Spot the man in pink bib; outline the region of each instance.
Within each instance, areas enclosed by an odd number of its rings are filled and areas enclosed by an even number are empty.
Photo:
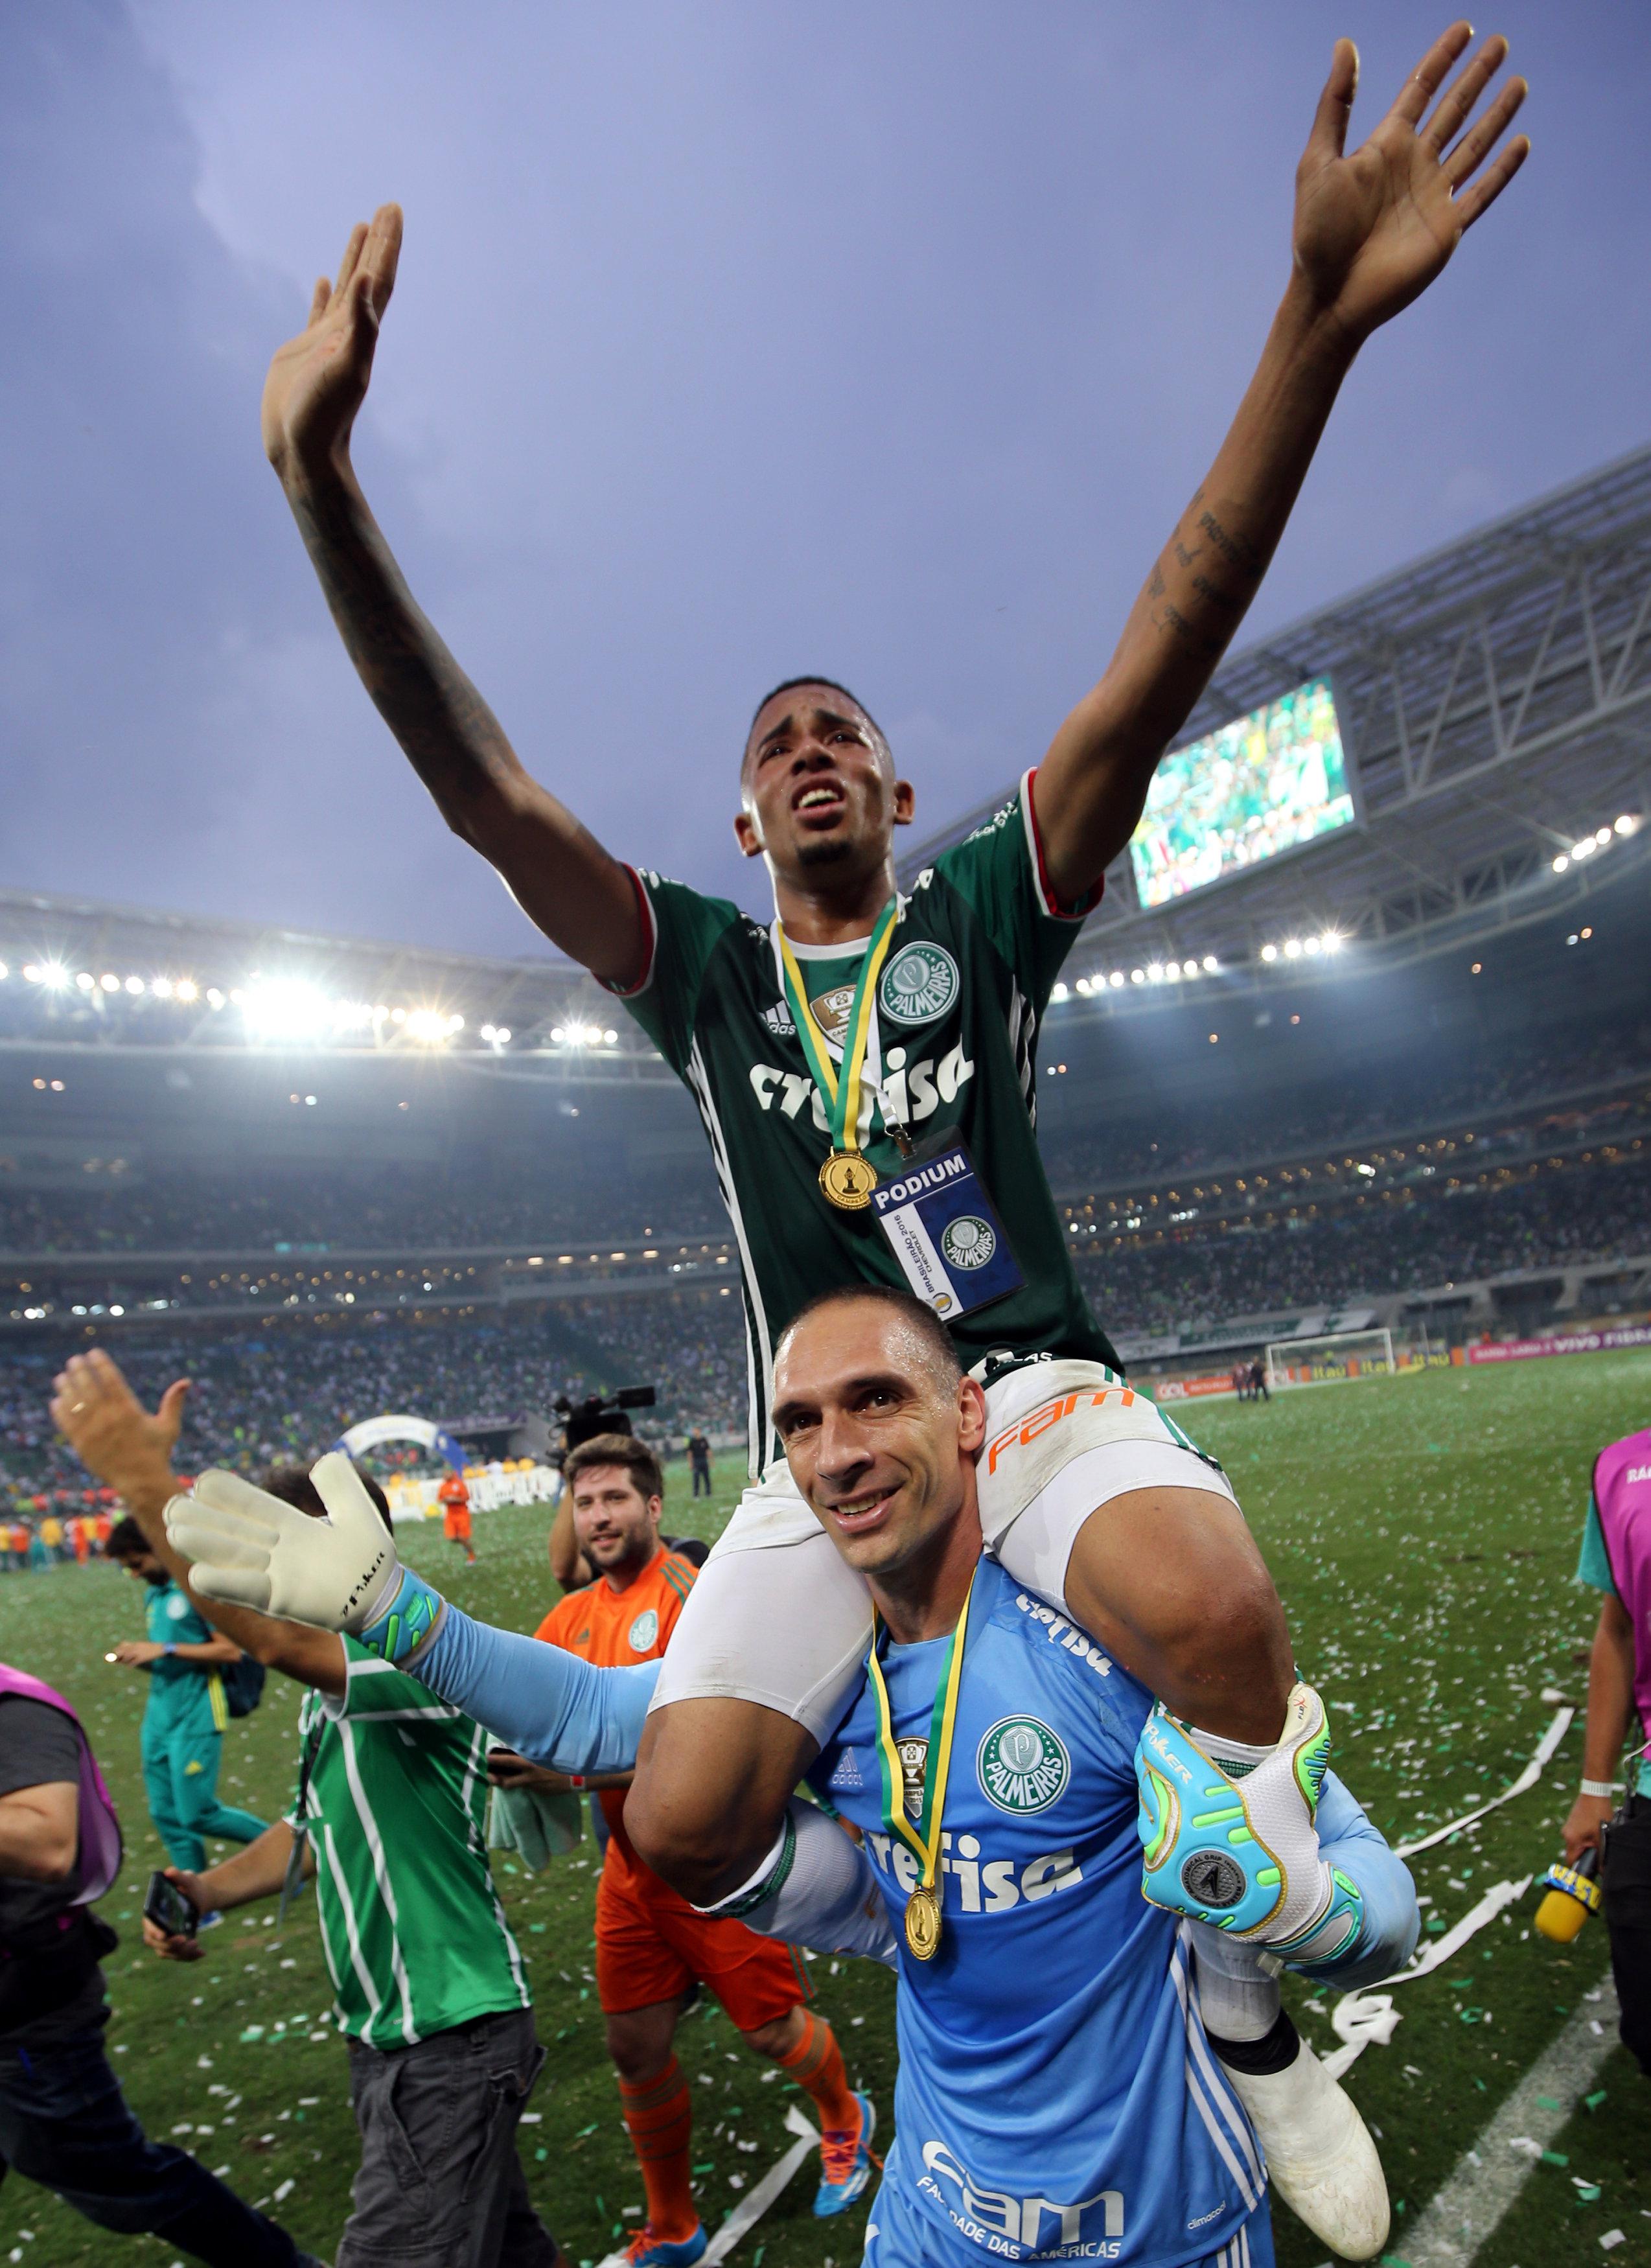
[[[1601,1875],[1624,2043],[1651,2077],[1651,1766],[1645,1751],[1651,1712],[1651,1429],[1644,1429],[1610,1445],[1596,1460],[1577,1579],[1605,1594],[1592,1647],[1581,1789],[1563,1830],[1566,1860],[1573,1864],[1590,1847],[1602,1852]],[[1618,1816],[1620,1759],[1633,1737],[1625,1800]]]

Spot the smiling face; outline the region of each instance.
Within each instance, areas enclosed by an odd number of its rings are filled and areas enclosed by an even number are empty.
[[[616,1466],[591,1466],[579,1472],[572,1484],[572,1521],[579,1546],[593,1568],[607,1577],[633,1576],[651,1561],[658,1546],[662,1503],[659,1497],[644,1498],[627,1468]]]
[[[979,1546],[972,1458],[984,1437],[984,1400],[977,1381],[943,1368],[936,1352],[906,1318],[877,1300],[847,1298],[806,1316],[783,1340],[777,1362],[775,1423],[795,1482],[845,1561],[870,1580],[882,1607],[884,1584],[905,1595],[955,1549],[971,1566]]]
[[[851,880],[881,869],[889,859],[894,826],[909,823],[914,806],[910,785],[896,778],[892,757],[875,726],[852,698],[832,686],[802,684],[772,696],[759,711],[748,740],[741,772],[742,809],[735,821],[736,837],[747,857],[765,856],[777,877],[806,884],[827,874]]]

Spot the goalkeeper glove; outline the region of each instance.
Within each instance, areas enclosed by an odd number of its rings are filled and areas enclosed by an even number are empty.
[[[403,1661],[433,1633],[446,1608],[442,1598],[399,1560],[392,1535],[347,1456],[334,1451],[319,1461],[311,1476],[328,1513],[325,1520],[314,1518],[228,1472],[214,1469],[202,1475],[192,1495],[173,1498],[165,1512],[168,1539],[193,1564],[191,1582],[203,1598],[350,1636],[386,1660]]]

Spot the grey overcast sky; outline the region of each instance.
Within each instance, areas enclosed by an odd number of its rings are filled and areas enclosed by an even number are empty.
[[[732,849],[735,761],[753,700],[780,676],[821,668],[860,690],[917,782],[925,832],[1015,776],[1103,666],[1128,603],[1235,406],[1286,275],[1292,178],[1336,32],[1359,40],[1365,66],[1355,134],[1373,123],[1448,12],[1409,0],[903,2],[439,0],[9,0],[0,17],[3,551],[0,555],[0,883],[506,954],[544,949],[484,867],[444,831],[343,659],[257,438],[262,372],[357,217],[399,197],[408,239],[357,453],[369,493],[419,595],[536,770],[617,852],[759,905],[763,878]],[[1372,343],[1350,381],[1251,627],[1281,622],[1647,438],[1649,11],[1614,0],[1513,0],[1495,18],[1530,82],[1531,162],[1430,294]]]

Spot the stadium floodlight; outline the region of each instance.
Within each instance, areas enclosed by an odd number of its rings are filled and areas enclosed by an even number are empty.
[[[602,1037],[605,1044],[610,1047],[615,1046],[618,1042],[618,1034],[616,1029],[609,1028],[603,1031]]]
[[[1596,831],[1595,839],[1596,843],[1602,847],[1609,843],[1612,830],[1608,827],[1602,827]]]
[[[1092,983],[1088,977],[1081,977],[1076,980],[1076,989],[1080,995],[1088,998],[1092,990]],[[1060,988],[1064,995],[1065,987]],[[1051,999],[1055,997],[1051,992]]]
[[[1185,977],[1193,978],[1198,976],[1200,972],[1199,964],[1194,960],[1190,958],[1183,962],[1183,973]]]
[[[1319,941],[1322,949],[1324,953],[1332,954],[1340,951],[1345,942],[1341,935],[1331,929],[1323,932]]]
[[[1594,838],[1588,837],[1572,844],[1570,856],[1574,860],[1579,861],[1591,855],[1596,846]]]
[[[447,1027],[450,1033],[455,1034],[464,1028],[465,1020],[461,1014],[453,1013],[447,1019]]]
[[[88,993],[94,989],[95,980],[88,971],[79,971],[74,980],[77,988],[84,993]]]
[[[191,1004],[199,997],[198,988],[193,980],[186,977],[176,981],[173,990],[175,998]]]
[[[1218,973],[1220,966],[1217,957],[1212,954],[1204,955],[1202,966],[1205,972],[1210,974]]]
[[[1262,946],[1261,957],[1264,962],[1271,963],[1276,961],[1279,956],[1279,947],[1271,942]]]
[[[216,1012],[220,1010],[225,1005],[225,997],[217,987],[209,987],[206,996],[210,1008]]]
[[[1317,935],[1310,935],[1301,942],[1301,951],[1309,957],[1316,957],[1321,950],[1321,941]]]
[[[1051,987],[1050,997],[1051,1005],[1058,1005],[1066,1000],[1070,997],[1068,986],[1063,983],[1058,983]],[[1079,990],[1082,989],[1083,980],[1079,980]]]
[[[448,1019],[438,1011],[422,1007],[407,1013],[405,1019],[405,1030],[409,1037],[424,1045],[438,1045],[443,1043],[450,1035]]]
[[[1569,868],[1570,859],[1568,854],[1561,853],[1554,858],[1551,863],[1554,873],[1563,873]]]
[[[100,983],[102,990],[107,993],[117,993],[121,989],[120,978],[112,973],[106,972],[100,976]]]
[[[6,979],[9,976],[10,972],[8,965],[0,960],[0,981]]]
[[[153,978],[149,988],[155,997],[164,999],[169,999],[173,997],[173,986],[171,979],[164,976]]]
[[[256,982],[241,992],[232,992],[230,998],[240,1007],[248,1031],[260,1040],[301,1040],[317,1037],[332,1023],[332,1005],[317,988],[303,980],[277,978]]]
[[[498,1044],[505,1045],[509,1043],[512,1036],[510,1027],[499,1027],[497,1031],[496,1038]]]
[[[1639,820],[1634,814],[1625,814],[1618,816],[1614,824],[1614,830],[1617,835],[1623,836],[1630,836],[1635,832],[1640,823]]]
[[[1139,967],[1131,970],[1131,983],[1136,984],[1144,983],[1146,980],[1146,971]]]
[[[1147,980],[1152,983],[1158,983],[1162,981],[1164,974],[1163,964],[1157,962],[1149,963],[1146,973]]]
[[[135,975],[129,975],[125,980],[123,990],[129,994],[135,997],[142,995],[145,990],[144,980]]]

